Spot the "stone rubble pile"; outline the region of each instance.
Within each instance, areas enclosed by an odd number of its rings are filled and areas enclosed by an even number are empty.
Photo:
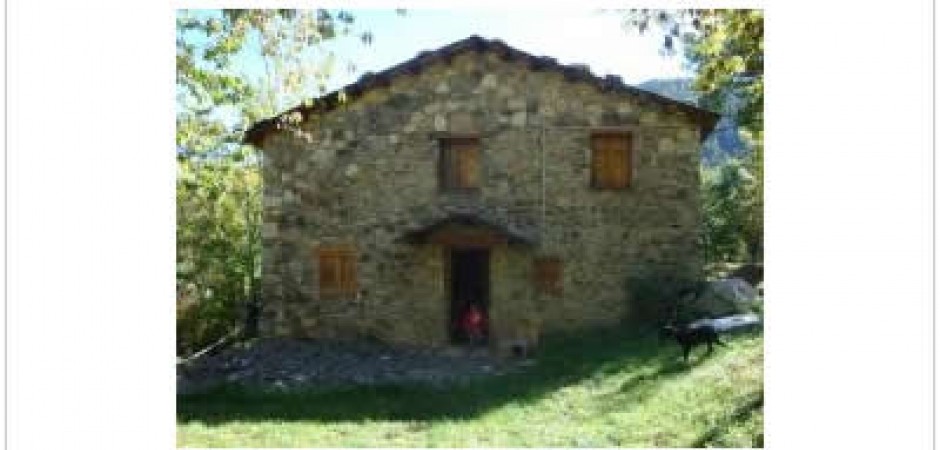
[[[485,349],[448,348],[442,349],[412,348],[394,348],[378,344],[355,342],[330,342],[313,340],[277,338],[237,344],[215,355],[209,355],[177,369],[177,393],[182,394],[196,392],[223,383],[266,389],[291,389],[308,387],[419,382],[445,384],[486,376],[499,375],[523,365],[518,362],[498,360],[488,355]]]

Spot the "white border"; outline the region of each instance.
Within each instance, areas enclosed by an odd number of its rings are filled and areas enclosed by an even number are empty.
[[[77,6],[47,2],[7,2],[7,83],[7,235],[7,417],[9,448],[167,448],[175,445],[172,328],[174,218],[172,141],[173,13],[175,5],[94,1]],[[767,311],[766,442],[769,448],[926,448],[931,445],[933,418],[932,278],[933,274],[932,103],[933,49],[930,39],[935,8],[927,2],[893,2],[883,7],[850,7],[837,3],[775,3],[767,8]],[[461,3],[460,7],[499,6],[498,2]],[[257,2],[224,2],[226,7],[257,6]],[[184,6],[221,6],[220,2],[192,2]],[[405,7],[431,6],[433,2],[413,2]],[[620,7],[604,1],[590,7]],[[364,2],[356,6],[399,6]],[[581,7],[576,2],[551,7]]]

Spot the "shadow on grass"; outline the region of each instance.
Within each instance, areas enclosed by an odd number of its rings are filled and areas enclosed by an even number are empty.
[[[622,410],[625,405],[644,401],[657,393],[668,380],[688,373],[694,367],[717,354],[700,354],[694,351],[688,362],[683,362],[678,346],[670,342],[660,344],[661,351],[657,356],[648,359],[630,370],[631,374],[621,383],[618,389],[608,392],[598,406],[599,412],[603,413]],[[612,375],[618,372],[616,366],[612,365],[599,370],[603,374]]]
[[[707,430],[694,441],[691,447],[696,448],[723,446],[721,440],[722,436],[727,434],[728,429],[735,425],[746,421],[763,407],[763,389],[743,401],[729,412],[725,417],[719,420],[717,424]],[[756,447],[763,447],[763,433],[760,433],[752,444]]]
[[[527,403],[535,401],[558,389],[591,377],[627,370],[645,374],[642,378],[624,383],[622,390],[633,389],[645,379],[685,371],[690,366],[681,362],[677,346],[673,343],[659,341],[654,333],[639,331],[630,332],[619,329],[606,329],[585,333],[545,338],[537,358],[537,364],[522,372],[508,374],[445,387],[436,387],[420,384],[367,386],[280,392],[262,391],[226,386],[208,392],[177,397],[177,419],[179,423],[196,421],[212,425],[232,421],[251,421],[268,420],[285,421],[312,420],[326,422],[376,420],[455,420],[473,418],[489,410],[511,402]]]

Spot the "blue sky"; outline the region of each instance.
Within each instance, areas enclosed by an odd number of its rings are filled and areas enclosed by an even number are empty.
[[[326,49],[334,51],[341,59],[327,85],[328,90],[335,90],[353,82],[365,71],[381,71],[413,57],[419,52],[438,48],[474,34],[489,38],[497,38],[516,48],[540,56],[550,56],[565,64],[578,63],[588,64],[596,75],[617,74],[631,85],[655,78],[688,77],[693,74],[683,68],[681,58],[659,55],[661,40],[652,34],[641,36],[621,28],[619,13],[587,9],[570,9],[563,10],[502,9],[498,10],[472,9],[409,9],[403,17],[392,10],[353,10],[356,31],[367,30],[373,33],[374,41],[368,46],[353,38],[336,39],[325,44]],[[244,68],[254,76],[262,74],[260,63],[246,59]],[[351,73],[344,69],[346,61],[355,63],[357,70]]]
[[[355,19],[354,30],[369,31],[375,36],[371,45],[365,45],[358,38],[348,37],[327,41],[324,48],[337,54],[338,63],[326,85],[328,91],[336,90],[353,82],[366,71],[377,72],[398,64],[425,50],[433,50],[472,35],[499,39],[516,48],[540,56],[550,56],[564,64],[586,63],[597,76],[612,74],[621,76],[626,83],[635,84],[655,78],[692,77],[692,73],[684,68],[681,58],[660,55],[661,37],[652,32],[646,35],[625,31],[621,25],[621,14],[612,11],[602,12],[593,8],[575,9],[570,7],[564,10],[502,9],[409,9],[403,16],[390,9],[350,9]],[[246,52],[237,63],[252,79],[262,79],[264,71],[261,61],[253,52]],[[188,40],[198,45],[205,42],[205,37],[197,33],[188,36]],[[284,98],[278,109],[287,109],[298,102]],[[356,65],[353,73],[345,69],[347,61]],[[309,97],[317,97],[319,92],[308,92]],[[213,13],[207,10],[197,14]]]
[[[624,31],[620,25],[619,14],[612,12],[602,13],[592,9],[535,11],[531,9],[505,10],[409,10],[404,17],[391,11],[373,10],[354,11],[357,27],[374,32],[375,40],[371,46],[365,46],[350,40],[333,46],[347,55],[363,70],[378,71],[394,65],[412,57],[420,51],[434,49],[474,34],[489,38],[499,38],[515,48],[538,55],[551,56],[566,64],[585,63],[598,75],[614,74],[622,76],[626,82],[635,84],[652,78],[691,76],[682,66],[680,59],[660,56],[659,51],[660,40],[652,35],[642,36]],[[355,80],[361,72],[352,76],[339,72],[330,87],[337,88]]]

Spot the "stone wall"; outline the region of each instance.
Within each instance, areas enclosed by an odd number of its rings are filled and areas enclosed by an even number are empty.
[[[264,139],[264,241],[263,286],[265,306],[262,328],[267,334],[361,338],[434,345],[446,344],[448,312],[447,249],[433,244],[410,244],[401,239],[405,233],[455,210],[475,211],[536,232],[539,242],[535,246],[499,245],[491,251],[491,325],[496,339],[509,338],[535,313],[543,331],[612,323],[629,314],[626,280],[632,269],[662,264],[680,272],[697,272],[699,263],[695,249],[698,220],[698,127],[680,111],[626,94],[603,93],[585,83],[570,83],[557,73],[533,71],[491,53],[467,53],[415,75],[397,77],[388,88],[375,89],[344,107],[309,119],[299,128],[272,133]],[[599,129],[628,129],[634,138],[635,170],[631,187],[621,191],[606,191],[590,188],[590,132]],[[439,138],[453,132],[480,134],[482,146],[481,188],[477,196],[440,192],[437,173]],[[359,293],[348,299],[323,299],[318,295],[316,248],[331,243],[353,244],[358,252]],[[563,292],[559,296],[535,293],[531,275],[533,256],[559,256],[563,265]]]

